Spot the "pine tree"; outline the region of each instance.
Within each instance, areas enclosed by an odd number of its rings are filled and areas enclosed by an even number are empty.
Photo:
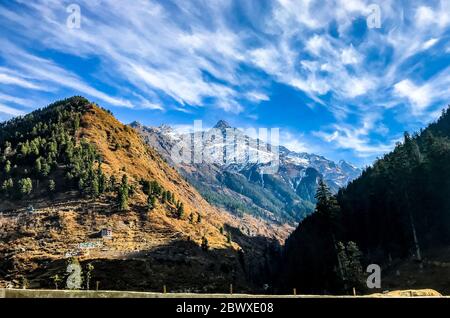
[[[328,187],[322,179],[319,182],[318,188],[315,197],[317,201],[315,211],[324,221],[330,234],[334,235],[336,234],[338,219],[340,211],[340,207],[336,197],[332,195]]]
[[[10,179],[5,180],[2,185],[2,190],[6,195],[10,195],[13,190],[14,186],[14,183],[12,178],[8,178]]]
[[[406,169],[407,175],[412,175],[415,168],[422,163],[423,159],[422,155],[418,146],[415,140],[405,131],[404,138],[404,146],[406,158],[410,159],[404,161],[410,163],[409,165],[404,164],[404,168]],[[405,199],[407,206],[408,217],[411,229],[417,260],[420,262],[420,266],[422,267],[422,254],[418,238],[414,216],[412,212],[411,202],[410,198],[409,189],[410,178],[404,177],[400,185],[404,193]]]
[[[97,174],[98,190],[99,194],[102,194],[106,192],[107,186],[106,181],[106,177],[103,172],[102,170],[101,161],[99,161],[97,170]]]
[[[113,175],[111,175],[109,179],[109,186],[108,184],[109,190],[110,192],[114,192],[116,188],[116,177]]]
[[[87,265],[86,276],[86,289],[89,290],[90,288],[90,282],[92,277],[92,273],[94,269],[94,265],[93,267],[92,263],[88,263]]]
[[[91,180],[91,190],[90,190],[92,198],[97,198],[99,196],[100,190],[98,179],[99,178],[95,175],[94,175]]]
[[[203,235],[201,246],[202,250],[207,251],[209,250],[209,244],[208,239],[204,236]]]
[[[50,277],[54,285],[56,290],[58,290],[59,283],[62,282],[62,278],[57,274],[54,275]]]
[[[185,204],[181,203],[178,208],[177,211],[177,215],[178,219],[182,219],[184,215],[184,205]]]
[[[85,182],[83,178],[81,176],[78,182],[78,190],[81,192],[79,193],[83,193],[85,186]]]
[[[342,270],[340,273],[340,277],[346,287],[347,286],[361,288],[363,287],[363,283],[364,277],[363,271],[361,263],[362,254],[359,249],[355,242],[350,241],[346,244],[339,242],[337,243],[338,253],[339,258],[341,261]]]
[[[153,195],[149,195],[147,201],[147,206],[148,210],[153,210],[156,206],[156,199]]]
[[[123,175],[121,184],[119,188],[118,196],[118,200],[119,210],[122,211],[127,210],[128,208],[129,190],[128,179],[127,175]]]
[[[11,163],[8,159],[5,164],[4,171],[6,175],[10,175],[9,174],[11,170]]]
[[[24,196],[31,194],[33,188],[32,181],[30,178],[24,178],[19,180],[19,190],[21,195]]]
[[[227,243],[231,244],[232,241],[231,234],[228,230],[227,235]]]
[[[24,143],[20,143],[19,146],[19,151],[22,156],[22,157],[26,157],[28,155],[29,151],[29,142],[28,140]]]
[[[50,193],[51,193],[55,192],[56,188],[56,184],[54,180],[52,179],[49,180],[48,189]]]
[[[338,226],[338,216],[340,212],[340,208],[336,197],[332,195],[328,187],[322,179],[319,182],[318,188],[315,197],[317,201],[316,206],[315,212],[320,218],[322,220],[324,235],[328,238],[329,244],[332,244],[337,260],[339,273],[342,278],[345,275],[336,240],[336,234]]]
[[[40,157],[38,157],[35,162],[35,170],[37,175],[41,175],[40,174],[42,170],[42,160],[41,162],[42,158]]]
[[[149,181],[147,187],[148,185],[147,194],[148,196],[152,196],[154,194],[153,189],[153,182]]]

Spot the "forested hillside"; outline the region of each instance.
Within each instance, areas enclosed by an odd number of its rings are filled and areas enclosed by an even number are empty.
[[[79,96],[69,101],[60,101],[44,109],[36,111],[22,118],[16,118],[0,124],[0,145],[2,145],[0,163],[2,168],[0,176],[1,191],[0,196],[3,202],[32,197],[44,193],[50,196],[56,192],[76,189],[85,194],[97,195],[106,190],[107,182],[99,164],[94,166],[94,162],[100,163],[100,158],[93,146],[83,139],[78,142],[76,134],[80,126],[80,119],[83,113],[87,111],[87,101]]]
[[[385,271],[398,260],[409,260],[417,265],[417,273],[427,266],[427,256],[437,249],[449,247],[450,240],[450,110],[446,109],[438,121],[427,128],[413,135],[405,133],[403,142],[398,144],[394,150],[378,160],[363,172],[362,176],[340,190],[336,196],[332,196],[323,182],[318,190],[316,213],[304,220],[286,242],[283,277],[284,285],[288,282],[306,292],[350,292],[350,288],[365,289],[365,269],[368,264],[379,264]]]

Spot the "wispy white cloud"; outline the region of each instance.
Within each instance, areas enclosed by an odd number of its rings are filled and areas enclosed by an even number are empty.
[[[447,27],[450,23],[450,18],[448,13],[450,12],[450,2],[447,0],[441,0],[436,8],[425,5],[421,5],[416,9],[415,18],[417,22],[417,26],[421,28],[435,27],[442,28],[440,29]]]
[[[7,41],[2,41],[0,51],[8,62],[16,68],[27,75],[27,80],[0,73],[0,82],[3,81],[8,84],[12,84],[35,90],[41,90],[46,88],[33,83],[37,81],[50,83],[65,87],[70,88],[93,97],[101,99],[111,105],[120,106],[132,107],[131,102],[118,98],[112,97],[98,90],[87,84],[75,74],[55,64],[53,61],[32,55],[11,43]]]
[[[407,79],[395,84],[394,89],[396,93],[400,96],[405,98],[409,100],[415,113],[421,112],[423,110],[428,107],[431,101],[431,86],[425,85],[420,87],[411,82],[411,81]]]
[[[8,106],[5,105],[0,103],[0,113],[2,113],[13,116],[17,116],[24,115],[24,112],[18,109]]]
[[[64,23],[66,16],[61,14],[62,4],[56,1],[44,2],[23,3],[31,8],[34,12],[43,17],[44,21],[34,24],[24,15],[3,14],[28,27],[28,36],[41,39],[43,44],[63,52],[83,57],[99,56],[107,73],[115,69],[115,75],[127,80],[138,88],[146,99],[154,91],[166,94],[181,104],[192,104],[199,107],[207,97],[216,99],[216,105],[232,112],[241,112],[238,100],[247,96],[237,93],[230,85],[244,85],[245,81],[236,75],[238,64],[243,58],[242,54],[241,39],[223,25],[222,10],[229,6],[225,2],[212,4],[205,3],[200,7],[192,3],[182,2],[176,4],[180,20],[161,3],[153,1],[138,1],[131,3],[113,2],[106,6],[102,3],[89,1],[79,3],[83,13],[82,28],[78,30],[69,30]],[[228,84],[213,83],[205,78],[205,72]],[[217,21],[213,27],[206,25],[205,12]],[[178,23],[188,21],[189,29]],[[160,101],[152,99],[150,103],[162,105]],[[116,104],[123,103],[109,99],[109,103]]]
[[[305,152],[308,153],[319,153],[322,151],[315,144],[308,140],[308,139],[304,134],[300,133],[294,133],[284,129],[280,131],[280,144],[284,146],[290,150],[301,153]]]
[[[432,47],[437,43],[438,43],[439,39],[435,38],[431,38],[431,39],[425,42],[422,46],[423,50],[426,50]]]
[[[7,85],[14,85],[29,89],[40,90],[41,88],[40,86],[29,81],[25,79],[8,74],[4,73],[0,73],[0,83]]]
[[[248,99],[255,102],[259,102],[266,101],[270,100],[270,97],[266,94],[262,92],[256,91],[252,91],[246,94]]]
[[[380,120],[379,115],[372,113],[367,113],[358,125],[352,125],[338,124],[332,125],[328,131],[315,131],[313,134],[332,146],[333,147],[352,150],[356,156],[363,158],[377,156],[392,150],[398,140],[396,138],[386,143],[381,143],[373,140],[370,135],[374,130],[379,134],[386,134],[386,128],[383,124],[379,125],[378,122]]]
[[[8,95],[0,92],[0,100],[13,103],[19,105],[27,107],[33,107],[33,101],[25,98],[22,98]]]
[[[362,58],[360,54],[356,51],[352,45],[350,47],[342,49],[341,54],[341,60],[344,65],[360,64]]]
[[[448,67],[424,83],[422,84],[415,84],[409,79],[405,79],[395,84],[394,89],[395,93],[400,97],[408,100],[412,111],[412,114],[418,116],[423,116],[430,106],[438,101],[450,99],[450,67]],[[431,112],[436,111],[433,108]],[[442,108],[445,105],[441,105]]]

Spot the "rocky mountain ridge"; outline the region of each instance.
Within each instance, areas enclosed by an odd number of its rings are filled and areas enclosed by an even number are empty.
[[[322,177],[334,192],[359,176],[361,170],[344,161],[337,163],[318,155],[291,151],[284,146],[274,147],[269,143],[249,136],[245,132],[233,127],[225,121],[221,120],[211,129],[188,133],[179,133],[169,126],[146,127],[136,121],[129,125],[139,132],[147,143],[158,151],[170,164],[178,169],[210,202],[238,214],[249,213],[279,223],[296,223],[312,212],[315,201],[314,195],[318,180]],[[174,151],[175,147],[191,150],[181,163],[178,157],[174,158]],[[244,207],[232,199],[238,198],[248,206]],[[202,160],[195,161],[198,157],[198,146]],[[229,149],[233,150],[233,156],[228,156]],[[257,193],[264,195],[262,199]]]

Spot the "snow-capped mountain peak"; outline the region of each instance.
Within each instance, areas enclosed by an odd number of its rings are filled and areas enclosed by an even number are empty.
[[[213,128],[221,130],[223,136],[217,136],[217,131],[209,130],[193,133],[181,133],[167,126],[155,128],[135,124],[133,127],[140,132],[146,142],[155,148],[190,181],[194,184],[200,192],[220,206],[229,205],[231,210],[243,210],[273,219],[270,213],[274,213],[280,217],[297,222],[313,210],[314,198],[318,182],[322,178],[334,192],[359,176],[361,170],[342,160],[337,163],[317,154],[292,151],[283,146],[273,147],[268,143],[248,136],[244,131],[234,128],[222,119]],[[199,154],[194,151],[194,156],[187,156],[188,162],[178,162],[172,159],[172,149],[184,142],[188,151],[201,148],[200,163],[193,158]],[[277,161],[277,170],[269,169],[273,161]]]
[[[229,123],[224,120],[219,120],[213,128],[217,129],[221,129],[221,130],[225,129],[229,129],[232,128],[229,124]]]

